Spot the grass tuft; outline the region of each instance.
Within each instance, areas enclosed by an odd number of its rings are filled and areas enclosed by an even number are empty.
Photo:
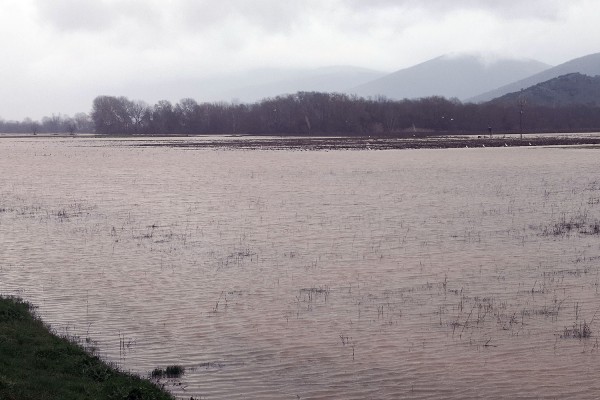
[[[181,366],[177,365],[173,365],[171,366],[167,366],[166,369],[156,368],[150,374],[151,378],[156,379],[160,379],[164,377],[169,378],[179,378],[185,373],[185,368]]]
[[[542,234],[545,236],[565,236],[573,233],[577,233],[587,235],[600,235],[600,220],[589,218],[586,213],[581,213],[573,216],[567,220],[565,216],[564,216],[558,221],[548,226],[542,227]]]
[[[567,327],[566,326],[561,337],[564,338],[572,338],[583,339],[592,337],[592,333],[589,323],[585,322],[579,324],[579,325],[575,323],[571,328]]]

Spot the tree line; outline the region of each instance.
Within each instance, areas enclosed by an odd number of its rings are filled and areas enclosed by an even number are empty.
[[[45,118],[40,122],[29,120],[18,122],[5,122],[0,120],[0,132],[28,133],[57,132],[92,132],[109,135],[185,135],[208,134],[273,135],[348,135],[357,136],[374,135],[407,136],[429,133],[448,134],[471,133],[487,133],[490,127],[496,133],[541,132],[575,132],[600,130],[600,108],[592,105],[578,105],[555,107],[528,105],[523,99],[510,105],[491,102],[479,104],[462,103],[457,99],[437,97],[395,101],[384,97],[366,98],[337,93],[299,92],[294,94],[275,97],[249,104],[223,103],[200,103],[190,98],[181,99],[176,105],[164,99],[152,105],[139,100],[131,100],[126,97],[98,96],[93,100],[92,109],[89,115],[81,113],[73,117],[59,115]]]
[[[199,103],[189,97],[173,105],[170,101],[163,100],[152,106],[140,101],[133,101],[125,97],[99,96],[94,100],[91,116],[97,134],[147,134],[151,135],[188,134],[305,135],[408,135],[425,132],[444,133],[487,133],[490,126],[497,133],[590,131],[600,129],[600,108],[588,105],[576,105],[557,108],[528,105],[522,101],[511,104],[499,104],[492,102],[480,104],[462,103],[457,99],[438,97],[396,101],[381,97],[367,99],[339,93],[299,92],[295,94],[269,98],[250,104],[220,103]]]
[[[78,132],[89,133],[93,132],[95,128],[90,117],[87,113],[78,113],[73,116],[59,114],[48,117],[44,117],[39,121],[27,118],[22,121],[5,121],[0,118],[0,133],[36,134],[41,133],[66,133],[73,134]]]

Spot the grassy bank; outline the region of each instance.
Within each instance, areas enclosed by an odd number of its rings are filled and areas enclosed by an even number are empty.
[[[0,297],[0,400],[21,400],[30,399],[43,400],[58,399],[62,400],[77,399],[125,399],[129,400],[166,399],[174,398],[149,381],[116,370],[95,356],[88,353],[81,347],[64,338],[53,335],[42,322],[33,315],[30,305],[20,300]]]

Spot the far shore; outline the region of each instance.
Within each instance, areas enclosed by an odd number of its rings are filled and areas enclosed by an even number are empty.
[[[59,138],[87,138],[133,140],[135,146],[156,147],[211,148],[281,150],[380,150],[405,149],[438,149],[461,148],[512,147],[539,146],[600,146],[600,133],[542,134],[538,133],[518,134],[475,135],[471,134],[457,135],[437,135],[425,134],[393,136],[266,136],[228,135],[200,135],[196,136],[184,135],[155,136],[139,135],[102,135],[81,133],[72,135],[68,134],[0,134],[0,138],[22,138],[26,139]],[[153,139],[148,142],[143,139]]]

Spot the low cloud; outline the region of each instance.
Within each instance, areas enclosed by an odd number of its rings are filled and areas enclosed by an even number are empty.
[[[581,2],[580,0],[576,0],[567,2],[556,0],[532,0],[528,1],[518,0],[454,0],[450,1],[446,0],[371,0],[367,2],[360,0],[342,0],[345,5],[355,10],[370,9],[382,9],[421,10],[431,15],[441,15],[468,10],[485,11],[504,18],[545,19],[555,19],[559,17],[561,12],[569,5]]]
[[[1,0],[0,47],[7,62],[0,65],[0,76],[5,78],[0,91],[0,117],[8,118],[85,110],[89,105],[81,102],[82,92],[89,98],[96,94],[129,95],[121,90],[134,82],[161,97],[159,88],[171,87],[172,81],[196,82],[220,74],[257,68],[307,68],[334,65],[352,65],[392,72],[447,53],[487,51],[504,55],[532,58],[554,64],[579,56],[599,51],[596,38],[600,35],[600,27],[595,20],[600,13],[600,3],[594,0],[561,1],[557,0],[306,0],[300,1],[260,0]],[[196,96],[197,87],[181,89],[182,96]]]
[[[56,0],[50,1],[40,0],[36,0],[34,4],[37,9],[39,23],[48,25],[58,32],[65,32],[70,33],[79,31],[90,32],[100,32],[111,28],[123,18],[133,19],[147,18],[148,14],[145,10],[149,6],[141,2],[130,1],[120,2],[84,0]]]

